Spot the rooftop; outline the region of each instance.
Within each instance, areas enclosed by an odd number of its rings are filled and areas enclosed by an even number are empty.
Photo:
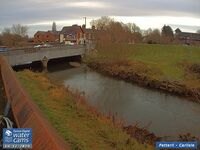
[[[75,25],[71,25],[73,26],[67,26],[63,27],[60,33],[63,34],[75,34],[79,32],[83,32],[83,28],[82,30],[81,26]]]

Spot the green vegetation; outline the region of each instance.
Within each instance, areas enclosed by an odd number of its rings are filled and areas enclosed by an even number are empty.
[[[112,149],[129,150],[149,150],[154,148],[150,146],[139,144],[136,140],[132,138],[124,132],[122,130],[119,124],[114,124],[106,117],[97,112],[94,108],[88,106],[82,97],[78,94],[73,94],[67,89],[62,86],[58,86],[50,82],[43,74],[35,73],[28,71],[24,71],[22,72],[18,72],[17,75],[20,81],[33,100],[39,107],[43,112],[51,123],[57,130],[60,135],[71,145],[72,149],[81,150],[108,150]]]
[[[165,80],[170,81],[177,81],[189,87],[196,87],[194,88],[200,87],[200,83],[199,74],[196,74],[190,71],[189,68],[192,64],[200,64],[200,47],[196,47],[179,45],[159,45],[151,44],[153,45],[147,44],[107,44],[103,43],[105,44],[97,45],[97,52],[92,53],[87,56],[85,61],[88,63],[97,62],[111,63],[122,64],[127,63],[131,64],[132,63],[138,65],[132,65],[132,69],[137,72],[143,71],[143,74],[147,76],[161,81]],[[130,65],[128,65],[123,67],[129,69],[130,69]],[[146,73],[145,70],[149,70]],[[140,65],[139,67],[136,66]]]

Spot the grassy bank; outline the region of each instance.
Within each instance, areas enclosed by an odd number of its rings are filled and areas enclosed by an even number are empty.
[[[58,86],[52,83],[42,74],[35,73],[28,71],[24,71],[22,72],[18,72],[17,75],[20,81],[25,89],[29,94],[33,100],[39,107],[43,112],[48,119],[62,137],[71,145],[72,149],[81,150],[107,150],[111,149],[128,150],[149,150],[154,148],[149,146],[140,144],[134,139],[124,132],[122,130],[119,123],[114,124],[110,119],[104,116],[99,113],[93,108],[88,106],[85,102],[83,98],[78,94],[73,94],[62,86]]]
[[[101,45],[97,45],[96,50],[98,50],[87,55],[85,61],[90,67],[95,69],[106,74],[141,84],[145,86],[153,87],[182,95],[185,93],[185,96],[192,97],[198,101],[200,102],[200,72],[198,72],[198,69],[191,69],[193,66],[197,68],[200,66],[200,47],[185,46],[179,45],[156,45],[138,44],[134,45],[126,44],[103,44]]]

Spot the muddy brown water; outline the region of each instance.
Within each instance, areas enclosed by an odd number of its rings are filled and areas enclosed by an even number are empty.
[[[154,133],[159,136],[169,136],[169,138],[173,138],[178,136],[180,134],[190,133],[200,138],[200,105],[186,100],[182,98],[168,94],[140,87],[136,85],[131,84],[121,80],[117,80],[109,77],[104,76],[90,69],[85,65],[76,68],[68,66],[70,64],[50,65],[48,69],[49,70],[48,75],[52,80],[62,83],[73,90],[77,90],[81,92],[84,92],[86,96],[89,103],[90,104],[98,108],[101,112],[106,113],[111,112],[126,121],[127,125],[134,124],[138,123],[141,127],[147,127],[148,130]]]

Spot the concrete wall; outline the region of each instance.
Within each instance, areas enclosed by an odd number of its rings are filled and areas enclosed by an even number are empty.
[[[29,64],[35,61],[42,61],[44,58],[49,60],[52,59],[66,57],[76,56],[85,54],[85,46],[83,45],[76,45],[72,46],[68,46],[56,47],[39,49],[25,50],[18,50],[14,51],[14,50],[2,53],[6,58],[11,66],[21,65],[25,64]]]
[[[64,42],[64,34],[60,34],[60,43]]]

